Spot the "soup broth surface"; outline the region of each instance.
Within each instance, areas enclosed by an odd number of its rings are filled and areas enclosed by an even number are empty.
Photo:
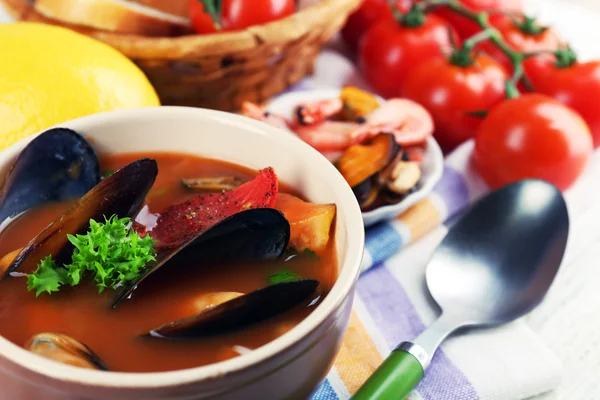
[[[232,358],[270,342],[295,326],[313,310],[331,288],[337,275],[333,231],[327,249],[316,256],[300,256],[268,262],[197,264],[183,261],[166,265],[146,279],[134,293],[132,299],[124,301],[114,310],[110,306],[116,292],[109,288],[99,295],[97,287],[89,279],[74,287],[62,287],[60,291],[49,295],[45,293],[36,298],[35,293],[27,291],[26,277],[9,277],[0,283],[0,334],[17,345],[22,346],[34,335],[44,332],[52,332],[65,334],[89,346],[105,363],[110,370],[128,372],[156,372],[196,367]],[[277,317],[236,332],[210,338],[175,340],[144,338],[139,337],[150,329],[199,312],[195,303],[201,295],[216,292],[235,292],[248,293],[269,285],[268,277],[284,267],[304,278],[317,279],[320,283],[319,290],[310,306],[306,303]],[[114,171],[139,158],[148,157],[157,160],[160,172],[145,202],[151,213],[160,213],[169,206],[199,194],[182,186],[180,178],[234,175],[246,181],[255,177],[257,172],[237,165],[183,154],[146,153],[100,157],[103,171]],[[72,204],[62,203],[43,206],[29,211],[6,227],[0,234],[0,256],[24,246],[46,226],[65,211]],[[280,192],[294,193],[292,189],[280,184]]]

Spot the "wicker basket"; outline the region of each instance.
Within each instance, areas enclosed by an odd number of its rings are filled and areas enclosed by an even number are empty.
[[[119,50],[135,62],[146,74],[156,89],[164,105],[185,105],[231,111],[238,110],[244,100],[260,103],[279,93],[312,72],[314,61],[321,47],[341,28],[347,17],[359,4],[361,0],[322,0],[284,19],[238,32],[158,38],[119,34],[81,26],[65,24],[42,16],[33,9],[28,0],[0,0],[9,13],[17,20],[40,22],[65,26],[105,42]]]

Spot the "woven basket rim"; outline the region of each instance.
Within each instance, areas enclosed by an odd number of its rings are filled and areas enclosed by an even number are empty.
[[[0,4],[17,19],[30,20],[29,16],[34,13],[36,21],[67,27],[110,44],[133,58],[144,59],[175,59],[190,58],[199,56],[208,57],[247,51],[262,46],[271,46],[296,40],[312,32],[324,30],[330,19],[338,17],[341,13],[348,15],[360,4],[361,0],[322,0],[285,18],[262,25],[254,26],[241,31],[202,35],[194,34],[175,37],[153,37],[123,34],[65,23],[47,18],[36,12],[26,0],[0,0]]]

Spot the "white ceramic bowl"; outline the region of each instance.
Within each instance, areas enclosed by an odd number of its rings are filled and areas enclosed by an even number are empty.
[[[337,204],[336,245],[339,263],[338,278],[332,290],[320,305],[294,329],[268,344],[240,357],[198,368],[170,372],[138,374],[85,370],[53,362],[35,355],[0,337],[0,400],[85,400],[158,399],[164,400],[203,399],[302,399],[312,393],[331,367],[347,326],[364,246],[364,230],[360,210],[352,193],[343,178],[327,160],[309,146],[297,139],[265,124],[241,116],[208,110],[174,107],[161,107],[103,113],[79,119],[60,125],[74,129],[90,139],[98,152],[116,153],[154,151],[174,151],[222,159],[258,169],[267,166],[273,166],[281,179],[298,189],[312,202],[333,203]],[[0,153],[0,169],[5,173],[12,160],[32,138],[30,137]],[[110,333],[102,332],[106,339],[110,341]]]
[[[444,161],[443,154],[439,146],[433,137],[429,137],[427,144],[423,162],[421,163],[422,171],[422,176],[419,190],[412,193],[407,196],[399,203],[380,207],[370,211],[362,213],[365,225],[370,226],[382,221],[392,219],[402,214],[409,208],[427,196],[441,178],[443,173]],[[340,90],[336,89],[325,89],[323,90],[314,90],[300,91],[287,93],[275,99],[266,109],[272,113],[284,116],[289,119],[293,118],[295,107],[301,103],[324,99],[332,99],[340,96]],[[385,101],[379,98],[380,102]]]

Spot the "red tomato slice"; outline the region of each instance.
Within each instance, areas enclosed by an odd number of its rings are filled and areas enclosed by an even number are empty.
[[[273,169],[269,167],[261,170],[255,179],[240,186],[232,191],[215,194],[206,194],[194,197],[182,203],[171,206],[158,218],[156,227],[150,232],[150,236],[157,241],[156,250],[176,247],[191,239],[195,236],[228,217],[242,211],[253,208],[271,208],[275,206],[278,190],[278,179]]]

